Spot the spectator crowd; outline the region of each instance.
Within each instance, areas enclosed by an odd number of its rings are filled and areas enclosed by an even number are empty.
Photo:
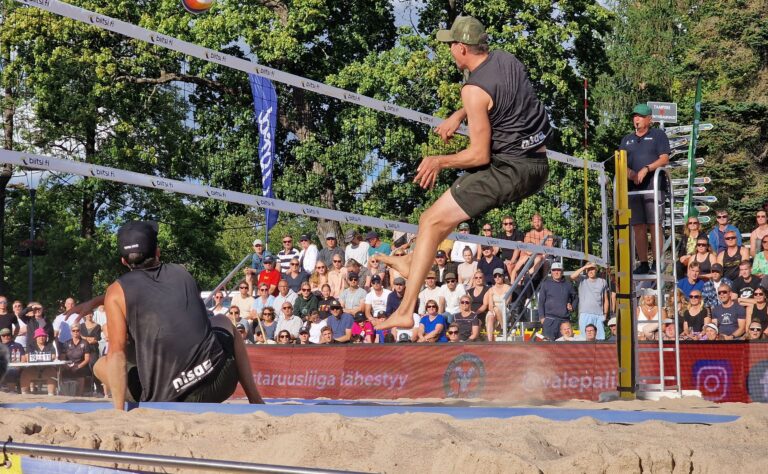
[[[427,343],[494,341],[509,321],[513,287],[542,276],[536,291],[529,294],[541,325],[540,339],[554,341],[612,341],[616,339],[615,287],[591,262],[565,275],[562,263],[528,252],[447,240],[441,243],[425,281],[414,282],[376,260],[376,253],[406,257],[416,240],[416,235],[395,233],[393,243],[385,242],[375,230],[363,234],[353,228],[345,233],[340,244],[335,233],[327,233],[321,250],[309,235],[300,235],[297,248],[291,235],[282,238],[280,251],[272,255],[260,239],[254,240],[252,260],[230,296],[219,290],[213,295],[209,313],[227,315],[247,344]],[[716,212],[717,223],[707,234],[696,217],[689,218],[678,246],[676,295],[667,295],[661,308],[654,289],[641,294],[634,317],[640,340],[757,340],[768,338],[768,202],[755,214],[756,226],[750,233],[748,247],[724,209]],[[54,394],[56,382],[73,381],[75,393],[102,390],[92,373],[93,364],[108,350],[106,316],[102,308],[83,316],[72,311],[76,300],[67,298],[51,319],[39,302],[10,301],[0,294],[0,343],[6,346],[15,365],[3,383],[24,394],[37,387]],[[502,239],[552,247],[555,239],[539,214],[533,216],[528,232],[521,232],[512,216],[503,217],[498,233],[491,222],[482,223],[481,234]],[[413,309],[414,327],[376,330],[374,322],[398,310],[407,285],[419,285],[419,298]],[[470,226],[462,223],[456,231],[467,234]],[[676,300],[679,318],[676,329],[673,308]],[[60,361],[58,365],[34,363]]]

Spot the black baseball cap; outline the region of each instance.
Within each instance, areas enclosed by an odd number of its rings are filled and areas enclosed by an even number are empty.
[[[155,254],[157,247],[158,223],[154,221],[129,221],[120,228],[117,234],[118,248],[121,256],[127,258],[132,254],[142,254],[145,258],[149,258]]]
[[[354,321],[357,322],[361,322],[366,320],[365,312],[364,314],[361,310],[354,315]]]

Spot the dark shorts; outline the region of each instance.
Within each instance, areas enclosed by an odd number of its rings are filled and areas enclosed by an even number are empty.
[[[654,202],[652,193],[636,195],[628,195],[629,206],[631,211],[631,225],[646,224],[654,224]],[[662,223],[664,219],[663,204],[666,196],[664,192],[660,192],[659,214],[659,218]]]
[[[221,366],[219,370],[210,374],[185,395],[174,401],[179,402],[212,403],[220,403],[226,400],[234,393],[239,379],[234,354],[234,340],[232,334],[221,328],[213,327],[213,332],[225,352],[225,361]],[[142,388],[138,375],[138,371],[135,365],[128,362],[127,387],[126,400],[133,402],[140,400]]]
[[[457,179],[450,188],[451,194],[459,206],[471,217],[476,217],[487,211],[513,202],[517,202],[536,193],[543,188],[548,178],[548,160],[545,152],[529,152],[526,156],[507,158],[491,157],[491,163],[485,166],[469,170]]]

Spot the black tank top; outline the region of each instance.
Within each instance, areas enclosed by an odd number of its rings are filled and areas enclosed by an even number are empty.
[[[125,294],[128,331],[133,343],[136,364],[142,388],[141,401],[173,401],[183,396],[207,376],[218,371],[225,360],[225,355],[213,332],[195,280],[182,266],[175,264],[163,264],[146,270],[133,270],[117,279]]]
[[[687,323],[692,332],[696,333],[700,333],[703,331],[704,321],[705,317],[711,317],[708,307],[702,307],[698,313],[694,315],[690,312],[690,309],[685,310],[683,313],[683,321]]]
[[[733,247],[736,249],[736,253],[732,256],[729,256],[727,248],[724,252],[723,263],[723,276],[729,278],[733,283],[739,275],[739,266],[741,262],[741,258],[740,247]]]
[[[484,298],[489,288],[490,287],[484,286],[482,290],[478,296],[475,296],[475,287],[470,288],[468,292],[471,298],[471,310],[476,313],[480,318],[481,313],[478,313],[478,309],[483,305]],[[482,314],[483,315],[486,313],[484,311]]]
[[[466,84],[481,87],[494,101],[489,113],[489,118],[492,129],[491,144],[491,153],[499,157],[509,156],[516,157],[523,156],[527,150],[534,150],[542,146],[551,131],[549,120],[544,107],[537,98],[524,65],[513,55],[505,51],[495,50],[490,52],[488,58],[472,72]]]
[[[759,321],[764,330],[768,326],[768,304],[760,310],[755,304],[752,311],[752,321]]]
[[[705,275],[711,273],[710,253],[706,253],[703,261],[698,261],[698,254],[695,255],[694,260],[699,263],[700,274]]]

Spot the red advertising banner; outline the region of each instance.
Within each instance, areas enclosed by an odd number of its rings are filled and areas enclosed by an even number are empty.
[[[597,400],[601,392],[616,390],[617,359],[615,344],[567,343],[475,344],[414,344],[303,346],[247,346],[255,380],[263,396],[270,398],[390,399],[405,398],[476,398],[504,401],[587,399]],[[716,402],[737,401],[753,401],[768,402],[768,344],[725,341],[708,343],[693,342],[680,344],[681,378],[683,389],[699,389],[705,398]],[[640,362],[642,375],[658,374],[658,353],[642,352]],[[665,375],[675,374],[674,353],[665,353]],[[239,390],[234,397],[244,396]]]

